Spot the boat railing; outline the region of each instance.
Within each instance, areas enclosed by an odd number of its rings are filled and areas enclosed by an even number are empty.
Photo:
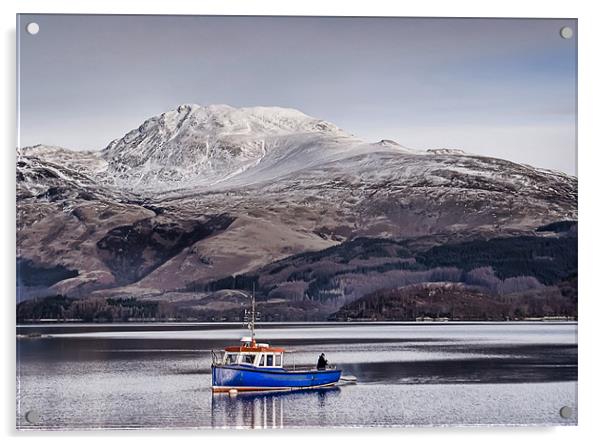
[[[222,357],[217,353],[213,350],[211,350],[211,354],[212,364],[215,365],[221,365],[222,363]]]
[[[294,364],[284,367],[289,370],[303,372],[314,371],[318,370],[316,366],[314,365],[297,365]],[[324,370],[335,370],[338,368],[334,365],[327,365],[325,369],[321,369]]]

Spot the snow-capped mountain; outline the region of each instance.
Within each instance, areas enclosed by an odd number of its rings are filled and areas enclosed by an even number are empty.
[[[276,107],[235,108],[225,105],[214,105],[203,107],[196,105],[181,105],[176,109],[148,119],[140,127],[129,132],[123,137],[112,142],[102,152],[101,157],[107,161],[110,175],[117,185],[131,187],[142,190],[166,190],[191,186],[210,187],[238,175],[259,164],[269,155],[283,148],[299,147],[311,141],[313,145],[328,149],[329,145],[344,143],[349,146],[360,143],[331,123],[310,117],[296,110]]]
[[[228,276],[253,272],[272,262],[307,251],[319,251],[358,237],[417,239],[434,245],[444,239],[480,236],[487,237],[532,233],[537,227],[556,221],[577,219],[577,181],[574,177],[494,158],[466,154],[456,149],[422,151],[410,150],[389,139],[374,143],[361,140],[334,125],[290,109],[271,107],[235,108],[224,105],[210,106],[185,105],[149,119],[99,152],[80,152],[45,146],[28,147],[18,150],[17,174],[18,258],[32,275],[22,288],[79,295],[95,292],[149,295],[185,288],[191,283],[208,283]]]

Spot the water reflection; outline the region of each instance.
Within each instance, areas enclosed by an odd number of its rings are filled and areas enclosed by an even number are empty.
[[[287,392],[239,393],[235,395],[224,393],[213,394],[211,406],[211,427],[258,428],[282,428],[286,426],[287,415],[287,409],[299,404],[307,405],[312,404],[321,409],[325,408],[327,399],[338,397],[341,390],[337,387]]]

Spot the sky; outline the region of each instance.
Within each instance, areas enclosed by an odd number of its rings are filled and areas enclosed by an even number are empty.
[[[27,15],[18,16],[18,60],[19,146],[45,144],[80,150],[99,150],[149,118],[185,103],[291,107],[332,123],[369,142],[388,138],[413,149],[452,148],[576,174],[576,120],[577,22],[571,19],[454,19],[406,18],[262,17]],[[575,31],[572,39],[562,39],[559,30],[568,25]],[[29,22],[39,23],[39,33],[31,36],[24,29]]]

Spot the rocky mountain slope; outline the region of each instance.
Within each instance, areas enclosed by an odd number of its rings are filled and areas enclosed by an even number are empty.
[[[213,106],[184,105],[152,118],[99,152],[81,152],[46,146],[29,147],[18,150],[17,173],[17,250],[20,298],[58,293],[76,297],[136,296],[142,298],[158,298],[171,292],[194,292],[224,278],[257,274],[268,265],[298,254],[320,251],[360,237],[404,240],[428,247],[464,240],[533,234],[537,228],[552,222],[577,220],[577,181],[575,177],[492,158],[476,156],[453,150],[413,151],[388,140],[367,144],[332,124],[294,110],[268,107],[234,108],[223,105]]]

